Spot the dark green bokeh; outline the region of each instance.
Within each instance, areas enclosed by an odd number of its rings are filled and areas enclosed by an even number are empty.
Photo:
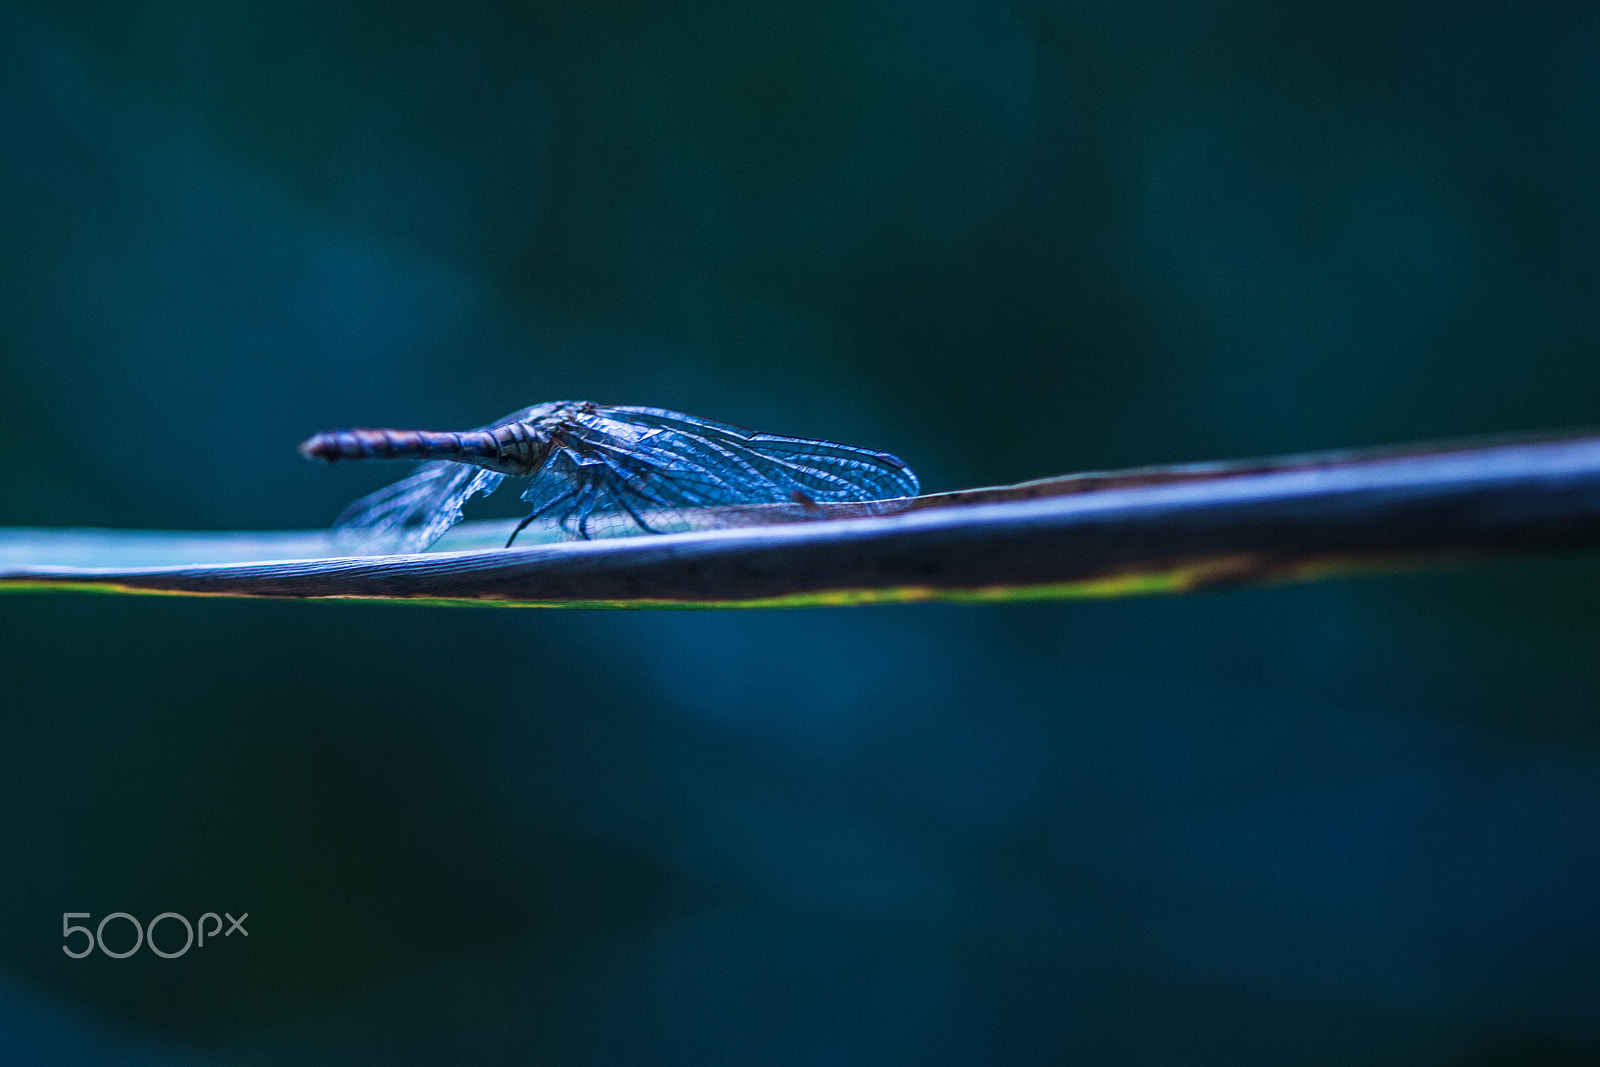
[[[588,614],[36,596],[0,600],[0,1059],[21,1062],[1290,1062],[1571,1063],[1600,1059],[1600,572],[1591,558],[1160,601],[751,613]],[[1583,4],[853,4],[58,4],[0,8],[0,524],[218,528],[314,527],[398,470],[313,469],[292,452],[306,433],[340,424],[468,427],[538,400],[639,403],[896,451],[936,490],[1111,467],[1600,422],[1600,9]],[[250,911],[249,931],[174,960],[62,956],[61,912]]]

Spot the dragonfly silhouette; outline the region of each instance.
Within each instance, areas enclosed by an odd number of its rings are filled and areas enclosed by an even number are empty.
[[[411,476],[352,503],[334,523],[346,537],[403,551],[421,551],[462,518],[462,506],[474,493],[489,494],[507,477],[531,477],[523,497],[533,509],[511,534],[507,548],[530,522],[550,519],[570,534],[589,540],[591,520],[600,520],[608,533],[655,533],[681,510],[743,505],[861,502],[913,496],[920,490],[916,476],[894,455],[836,443],[757,433],[739,427],[661,409],[565,401],[530,406],[479,429],[461,432],[379,429],[334,430],[314,435],[298,447],[307,459],[427,459]]]

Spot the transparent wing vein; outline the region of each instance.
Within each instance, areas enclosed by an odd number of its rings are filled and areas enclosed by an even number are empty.
[[[577,415],[563,425],[550,457],[524,495],[537,516],[557,519],[572,532],[588,537],[591,520],[605,533],[653,531],[648,516],[681,510],[735,505],[856,502],[914,496],[919,487],[915,476],[895,457],[876,451],[827,442],[755,433],[733,426],[653,408],[611,407]]]
[[[335,536],[342,547],[358,552],[420,552],[462,519],[464,503],[475,493],[489,494],[503,481],[505,475],[449,461],[434,461],[421,464],[412,475],[353,502],[335,521]]]

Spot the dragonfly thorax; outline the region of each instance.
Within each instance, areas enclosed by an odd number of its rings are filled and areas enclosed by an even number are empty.
[[[537,405],[521,412],[515,417],[485,429],[460,436],[479,438],[469,442],[459,455],[439,458],[451,458],[513,477],[531,476],[539,471],[555,446],[565,425],[576,415],[592,413],[598,405],[588,402],[567,401]]]

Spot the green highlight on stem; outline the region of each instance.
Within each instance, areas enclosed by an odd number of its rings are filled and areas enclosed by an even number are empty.
[[[840,607],[923,602],[988,603],[1070,599],[1094,599],[1183,593],[1203,588],[1248,581],[1269,582],[1309,580],[1384,566],[1386,561],[1352,557],[1325,557],[1264,566],[1262,560],[1243,554],[1182,562],[1157,570],[1140,570],[1063,582],[959,588],[914,585],[816,590],[759,598],[694,600],[641,597],[633,599],[529,600],[492,597],[387,596],[355,594],[316,594],[299,597],[252,592],[246,579],[236,589],[205,591],[165,588],[114,580],[87,580],[28,577],[0,579],[0,593],[76,592],[90,594],[225,598],[326,600],[460,607],[612,609],[617,610],[710,610],[773,608]]]

